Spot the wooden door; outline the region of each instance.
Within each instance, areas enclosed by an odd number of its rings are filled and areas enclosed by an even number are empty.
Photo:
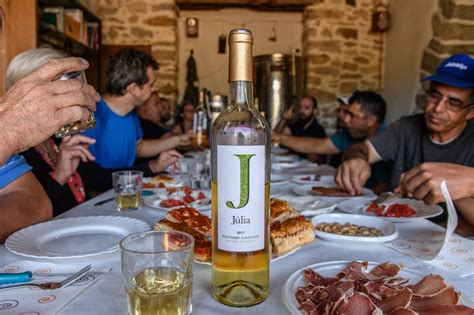
[[[107,64],[109,57],[117,52],[123,48],[132,48],[146,53],[151,55],[151,45],[102,45],[100,55],[101,75],[100,94],[102,95],[106,93],[106,87],[107,81],[106,72]]]

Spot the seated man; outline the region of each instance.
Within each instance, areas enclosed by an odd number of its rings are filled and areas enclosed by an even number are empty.
[[[343,114],[341,117],[344,128],[339,131],[332,136],[320,139],[301,137],[302,138],[278,134],[272,135],[272,141],[279,143],[301,153],[311,153],[332,155],[344,152],[353,144],[366,139],[382,131],[385,128],[383,124],[386,112],[386,103],[380,95],[374,92],[366,91],[356,91],[349,99],[349,105],[341,106]],[[383,161],[372,166],[372,175],[365,185],[376,193],[380,193],[388,190],[391,171],[390,167],[387,163]]]
[[[381,160],[390,160],[394,162],[394,168],[390,183],[392,189],[400,184],[402,173],[406,172],[422,163],[429,162],[438,162],[459,164],[474,167],[474,123],[472,119],[474,115],[474,59],[466,55],[453,55],[444,61],[433,76],[428,77],[423,80],[431,82],[426,92],[425,113],[401,118],[390,126],[384,133],[376,135],[369,140],[354,146],[346,153],[344,163],[339,167],[336,177],[337,183],[352,194],[358,194],[371,173],[370,163],[374,163]],[[471,212],[474,207],[474,198],[456,200],[455,203],[462,217],[467,220],[469,224],[474,225],[474,217]],[[423,175],[416,175],[418,181],[424,181]],[[422,185],[419,189],[427,189]]]
[[[168,124],[170,121],[172,115],[171,114],[171,105],[168,99],[164,98],[165,97],[160,97],[160,99],[158,103],[158,109],[160,113],[160,121],[157,122],[158,125],[163,128],[166,132],[170,131]]]
[[[122,49],[111,57],[108,62],[106,71],[107,79],[107,92],[97,104],[96,121],[96,127],[83,133],[87,136],[98,141],[89,147],[90,152],[96,157],[96,162],[106,169],[129,167],[133,165],[136,157],[143,158],[155,157],[160,153],[174,148],[181,145],[187,145],[191,143],[191,135],[176,136],[165,139],[144,139],[138,116],[135,111],[147,101],[151,94],[155,80],[154,70],[158,69],[158,63],[150,56],[142,52],[132,49]]]
[[[326,135],[324,128],[319,124],[316,118],[318,107],[317,101],[314,97],[307,95],[301,97],[298,110],[297,119],[296,121],[292,122],[294,118],[293,106],[283,113],[282,118],[275,128],[275,133],[282,133],[286,135],[291,135],[297,137],[305,137],[324,138]],[[301,155],[313,161],[318,161],[321,157],[317,154],[309,155],[303,154]]]
[[[141,127],[143,132],[143,139],[158,139],[162,137],[167,131],[161,126],[161,115],[159,103],[160,99],[159,95],[157,91],[153,91],[148,99],[143,106],[139,107],[138,111],[140,122]]]
[[[41,186],[31,172],[31,168],[25,163],[23,158],[15,154],[45,140],[63,125],[80,120],[86,120],[89,116],[89,110],[95,110],[95,104],[98,100],[98,93],[91,87],[79,82],[63,81],[51,81],[59,75],[71,71],[82,71],[88,67],[87,61],[79,58],[62,58],[50,62],[24,78],[18,81],[0,101],[0,133],[2,137],[0,144],[0,244],[11,234],[24,227],[50,219],[52,215],[51,203]]]

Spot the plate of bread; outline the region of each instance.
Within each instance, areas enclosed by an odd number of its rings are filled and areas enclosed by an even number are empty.
[[[288,206],[286,202],[278,202],[272,201],[270,209],[270,239],[272,251],[272,261],[285,257],[294,252],[302,246],[312,243],[315,239],[314,228],[313,224]],[[176,208],[168,212],[164,219],[157,222],[155,226],[155,230],[169,231],[174,230],[184,232],[192,235],[195,239],[194,258],[197,263],[211,264],[212,258],[212,242],[211,238],[212,230],[212,223],[210,217],[189,206]]]
[[[143,178],[143,188],[147,189],[160,188],[175,187],[179,187],[183,186],[183,182],[175,179],[174,177],[167,175],[157,175],[153,177],[147,177]]]

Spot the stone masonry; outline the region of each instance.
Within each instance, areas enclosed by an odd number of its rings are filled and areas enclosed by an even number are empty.
[[[467,53],[474,57],[474,1],[470,0],[440,0],[438,9],[434,14],[432,20],[433,37],[424,51],[421,63],[421,70],[420,77],[424,77],[433,73],[442,60],[456,53]],[[422,111],[422,98],[418,97],[417,107],[417,111]]]
[[[350,96],[355,89],[368,89],[378,91],[382,90],[383,86],[382,77],[385,35],[371,32],[371,17],[376,5],[380,1],[366,0],[356,0],[354,5],[348,5],[347,1],[333,0],[320,0],[305,8],[304,17],[304,31],[303,46],[306,66],[307,78],[306,88],[308,93],[315,95],[320,103],[320,121],[330,132],[334,130],[335,124],[334,118],[338,105],[334,100],[339,96]]]
[[[156,85],[161,95],[175,101],[177,94],[178,40],[178,32],[177,25],[178,11],[173,0],[100,0],[98,14],[102,20],[103,30],[103,44],[114,45],[151,45],[153,55],[160,65],[160,69],[157,72],[157,81]]]
[[[356,89],[382,90],[383,86],[383,75],[384,35],[371,32],[371,16],[376,4],[380,0],[315,0],[304,11],[304,26],[303,51],[307,75],[306,92],[315,95],[321,104],[320,119],[329,132],[334,131],[336,106],[335,97],[349,95]],[[177,94],[177,73],[185,69],[178,69],[178,46],[179,42],[177,26],[178,11],[174,0],[100,0],[98,14],[103,22],[103,43],[122,45],[132,44],[151,45],[154,57],[159,61],[161,66],[158,72],[157,88],[163,96],[176,100]]]

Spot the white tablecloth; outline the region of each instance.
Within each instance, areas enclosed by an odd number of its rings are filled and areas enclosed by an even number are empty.
[[[320,262],[348,260],[389,261],[397,263],[404,263],[406,267],[414,268],[422,272],[442,274],[449,283],[472,299],[474,299],[474,276],[461,278],[381,245],[359,246],[348,244],[327,242],[317,238],[314,243],[304,247],[293,254],[271,264],[271,282],[270,295],[266,301],[259,305],[245,309],[231,308],[218,303],[211,297],[210,290],[211,266],[195,264],[194,269],[193,292],[193,314],[202,314],[206,315],[215,314],[289,314],[281,298],[281,291],[287,278],[296,271],[308,265]],[[120,265],[120,253],[117,251],[113,253],[82,259],[84,263],[91,263],[95,268],[112,267],[112,271],[65,307],[60,313],[69,315],[80,314],[127,314],[126,296],[124,291]],[[112,192],[110,191],[66,212],[62,217],[70,217],[94,215],[109,215],[126,216],[140,219],[153,226],[155,222],[163,217],[165,213],[145,206],[138,211],[122,213],[117,211],[113,201],[97,207],[92,205],[98,201],[112,197]],[[397,228],[402,235],[412,235],[425,231],[440,230],[440,227],[427,220],[418,220],[410,223],[397,224]],[[13,261],[26,258],[16,256],[8,252],[2,244],[0,248],[0,265],[4,265]],[[74,262],[82,262],[78,258]]]

